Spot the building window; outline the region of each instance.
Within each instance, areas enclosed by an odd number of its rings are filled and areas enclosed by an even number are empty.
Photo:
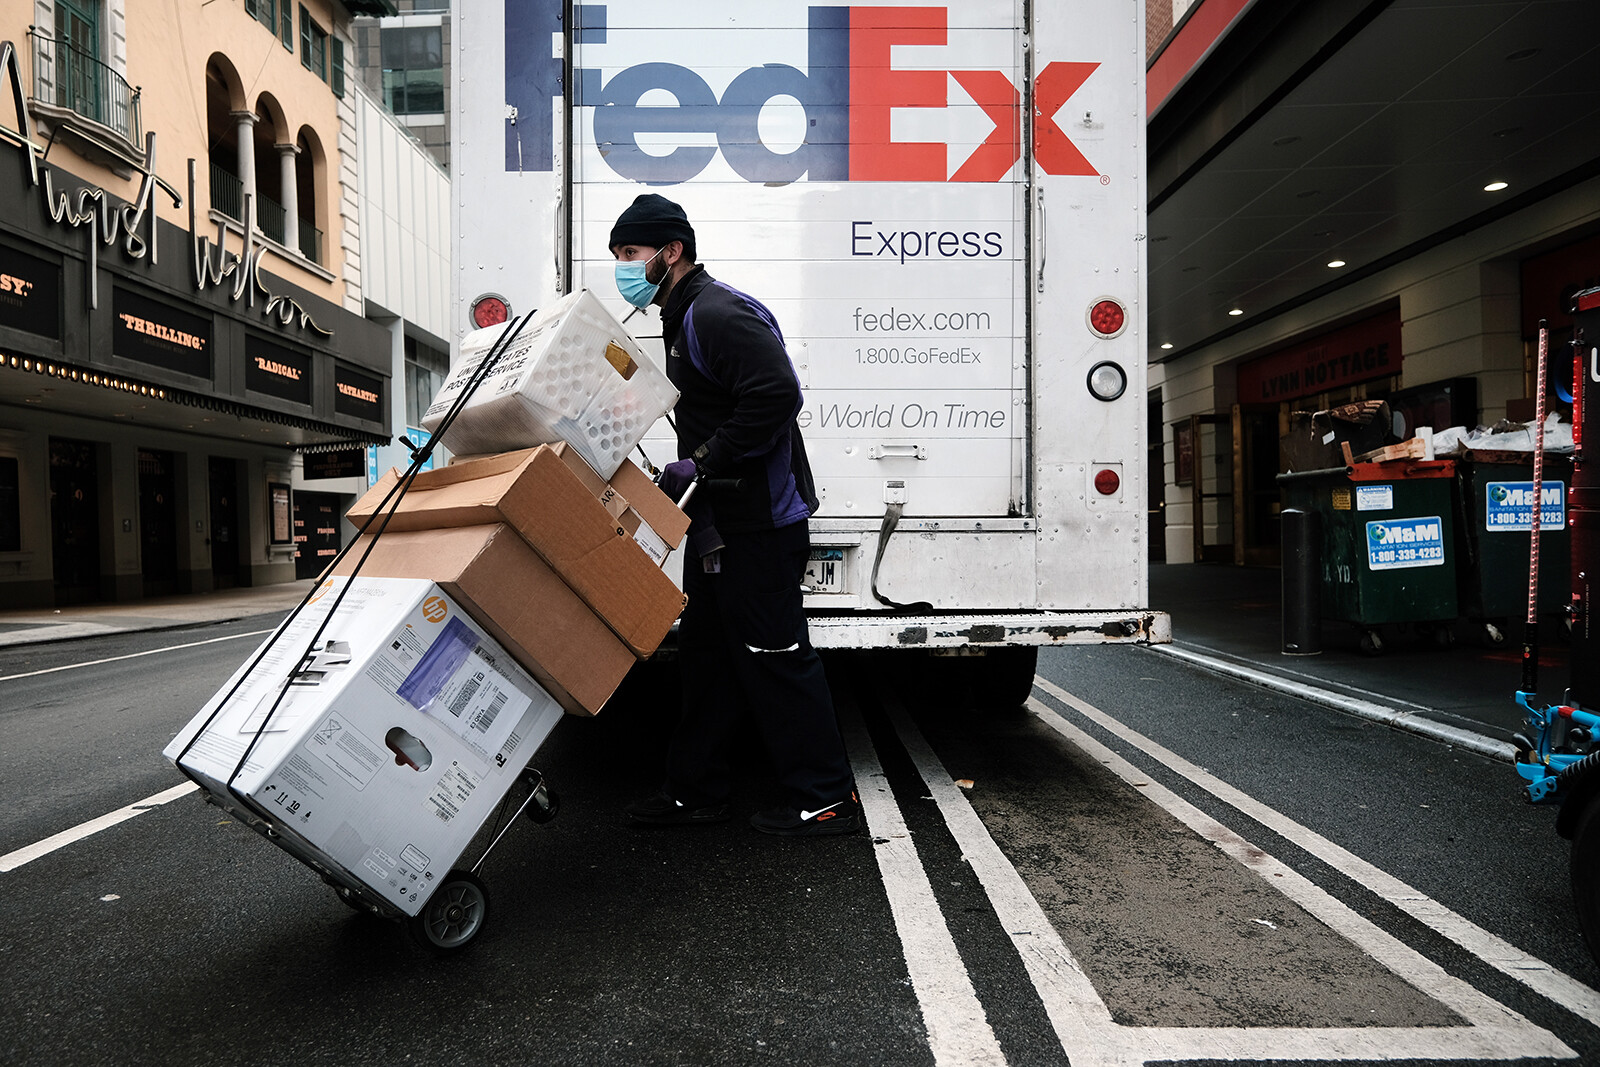
[[[418,342],[414,337],[408,335],[404,338],[406,427],[422,427],[424,415],[449,373],[449,360],[448,353]]]
[[[303,65],[324,81],[328,80],[327,61],[327,50],[328,34],[312,20],[305,6],[300,6],[299,11],[301,34],[301,60]]]
[[[342,99],[345,94],[345,85],[346,71],[344,42],[337,38],[333,38],[329,41],[331,49],[331,78],[330,83],[332,90],[336,96]]]
[[[244,0],[245,11],[264,25],[272,32],[276,32],[278,28],[278,0]],[[284,0],[285,6],[288,0]]]
[[[381,32],[380,44],[384,99],[391,112],[397,115],[440,114],[444,112],[444,88],[441,26],[384,27]]]

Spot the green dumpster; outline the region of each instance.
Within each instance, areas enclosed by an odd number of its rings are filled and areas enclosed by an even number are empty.
[[[1447,642],[1458,611],[1454,525],[1454,462],[1408,460],[1278,475],[1284,506],[1318,513],[1321,520],[1320,556],[1322,618],[1353,623],[1361,632],[1361,649],[1374,655],[1384,649],[1380,626],[1409,622]]]
[[[1480,626],[1483,638],[1492,645],[1505,640],[1503,627],[1506,621],[1527,619],[1533,482],[1532,457],[1529,453],[1478,450],[1468,452],[1456,468],[1461,507],[1456,536],[1458,551],[1458,596],[1462,615]],[[1543,468],[1538,613],[1556,614],[1565,610],[1570,594],[1570,539],[1566,519],[1567,487],[1571,479],[1571,459],[1566,455],[1546,453]]]

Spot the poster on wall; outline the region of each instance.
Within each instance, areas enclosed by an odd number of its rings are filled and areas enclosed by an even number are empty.
[[[0,244],[0,325],[51,338],[59,338],[61,334],[61,270],[59,266]]]
[[[269,539],[272,544],[293,544],[291,520],[291,507],[290,486],[279,483],[268,483],[269,501]]]

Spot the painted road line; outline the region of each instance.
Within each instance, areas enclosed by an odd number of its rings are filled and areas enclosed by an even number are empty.
[[[1041,997],[1046,1013],[1074,1067],[1092,1064],[1099,1036],[1116,1028],[1112,1015],[1038,902],[997,844],[893,693],[881,692],[889,718],[966,859],[983,887]]]
[[[1294,681],[1274,673],[1255,669],[1171,645],[1151,645],[1150,650],[1191,663],[1216,673],[1350,714],[1387,726],[1422,736],[1504,762],[1515,762],[1516,752],[1515,745],[1476,732],[1438,722],[1414,710],[1408,711],[1375,702],[1352,697],[1320,687]]]
[[[1002,1067],[1007,1063],[952,937],[858,709],[841,707],[840,721],[857,784],[857,790],[912,983],[919,1002],[935,1063],[944,1067]]]
[[[271,629],[243,633],[149,650],[141,652],[65,665],[29,672],[0,677],[1,682],[39,676],[74,669],[115,662],[157,654],[272,633]]]
[[[1132,1027],[1119,1025],[1023,880],[896,699],[885,694],[885,704],[905,746],[1011,937],[1074,1067],[1136,1067],[1153,1060],[1503,1060],[1537,1056],[1572,1059],[1577,1055],[1556,1037],[1472,989],[1275,860],[1228,831],[1034,699],[1028,703],[1037,714],[1138,791],[1283,890],[1286,882],[1298,883],[1290,898],[1417,988],[1472,1023],[1463,1027],[1279,1028]]]
[[[178,785],[27,846],[0,857],[0,873],[8,872],[61,848],[133,818],[154,807],[160,806],[196,790],[198,786],[192,781]]]
[[[1342,873],[1351,880],[1418,920],[1491,966],[1594,1025],[1600,1025],[1600,993],[1485,930],[1411,886],[1221,780],[1043,678],[1035,678],[1036,686],[1109,732],[1136,747],[1202,789]],[[1040,705],[1041,719],[1061,733],[1063,726],[1081,735],[1054,710]]]

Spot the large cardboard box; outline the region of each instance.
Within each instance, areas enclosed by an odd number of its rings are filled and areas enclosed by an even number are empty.
[[[359,539],[333,574],[348,575],[361,560],[361,574],[377,577],[431,579],[468,611],[569,713],[596,715],[636,661],[633,652],[578,597],[507,523],[387,533],[375,539],[368,535]]]
[[[165,749],[165,755],[193,775],[222,805],[260,828],[264,817],[281,847],[342,882],[358,882],[411,916],[418,912],[504,796],[563,713],[554,700],[440,588],[430,581],[363,577],[326,579],[308,605],[267,642],[268,652],[253,671],[248,660]],[[326,618],[328,624],[292,685],[289,674]],[[229,779],[250,804],[243,805],[228,790]],[[248,748],[250,758],[233,778]]]
[[[630,523],[626,513],[632,510],[669,549],[681,543],[689,521],[631,462],[620,467],[616,479],[634,494],[633,501],[599,478],[572,449],[560,444],[478,459],[418,474],[389,520],[380,542],[395,532],[508,522],[639,658],[647,657],[657,648],[684,606],[684,596],[647,548],[638,523]],[[402,477],[393,468],[349,510],[347,518],[360,529]]]
[[[463,454],[500,452],[566,440],[603,476],[609,478],[657,420],[673,407],[679,394],[663,372],[591,291],[580,290],[548,305],[516,335],[441,438],[452,451]],[[423,418],[423,426],[434,433],[496,342],[513,326],[507,323],[469,333],[462,340],[459,359]]]

